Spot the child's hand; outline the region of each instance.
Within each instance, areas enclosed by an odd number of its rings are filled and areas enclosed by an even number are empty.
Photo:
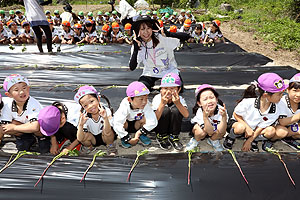
[[[254,135],[254,131],[249,127],[247,127],[245,131],[245,137],[248,138]]]
[[[14,131],[16,125],[14,124],[5,124],[7,125],[2,125],[3,132],[5,133],[9,133]]]
[[[133,31],[134,35],[133,40],[137,42],[139,48],[141,45],[141,41],[140,41],[136,38],[141,36],[139,34],[138,37],[133,29]]]
[[[222,117],[226,117],[226,106],[225,103],[223,108],[220,107],[219,109],[219,113]]]
[[[86,122],[88,119],[87,113],[81,113],[80,116],[79,122],[79,126],[83,126]]]
[[[246,140],[243,145],[242,150],[243,151],[250,151],[251,147],[251,141],[247,140]]]
[[[105,109],[101,106],[97,107],[99,108],[99,115],[103,118],[107,118],[107,114]]]
[[[179,104],[180,102],[180,98],[177,91],[175,90],[172,94],[172,100],[175,105]]]
[[[69,151],[69,149],[65,148],[60,152],[64,154],[62,155],[68,155]]]
[[[162,96],[161,97],[161,102],[164,106],[165,105],[167,104],[169,99],[168,98],[167,96],[169,95],[170,91],[168,91]]]
[[[50,153],[54,155],[57,155],[59,152],[59,147],[57,143],[56,142],[53,144],[51,144]]]
[[[166,36],[164,32],[164,31],[163,27],[160,27],[159,24],[156,23],[155,25],[157,26],[158,30],[153,30],[153,32],[158,33],[160,31],[163,36]]]

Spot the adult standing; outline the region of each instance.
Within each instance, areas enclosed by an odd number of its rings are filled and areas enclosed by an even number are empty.
[[[48,52],[52,52],[52,33],[47,19],[44,13],[44,9],[43,9],[42,5],[45,5],[47,3],[52,3],[52,0],[48,1],[27,0],[23,0],[25,5],[27,20],[30,22],[31,26],[35,33],[37,40],[37,44],[38,48],[41,53],[43,52],[42,43],[42,34],[43,36],[42,30],[43,30],[46,36],[47,46]]]
[[[133,22],[134,17],[136,17],[138,15],[135,9],[125,0],[117,0],[119,1],[119,5],[115,6],[116,11],[120,13],[121,14],[121,18],[120,19],[123,26],[128,23],[132,24]]]

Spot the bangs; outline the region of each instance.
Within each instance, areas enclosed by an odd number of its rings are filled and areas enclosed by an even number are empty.
[[[300,82],[292,82],[291,84],[290,82],[288,89],[294,89],[292,88],[296,89],[300,89]]]

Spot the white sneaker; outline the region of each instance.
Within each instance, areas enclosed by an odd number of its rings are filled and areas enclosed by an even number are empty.
[[[220,141],[218,140],[212,140],[209,138],[208,137],[207,142],[208,144],[212,146],[215,151],[219,152],[224,150],[224,149],[220,143]]]
[[[198,146],[199,143],[194,137],[190,139],[190,140],[186,146],[185,150],[187,151],[191,151],[192,150]]]

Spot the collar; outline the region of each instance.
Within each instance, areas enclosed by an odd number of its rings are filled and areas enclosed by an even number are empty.
[[[260,108],[260,97],[257,97],[255,100],[254,107],[259,110]],[[268,113],[275,113],[276,111],[276,104],[273,103],[272,102]]]
[[[290,99],[289,99],[288,95],[285,95],[285,99],[287,103],[288,108],[292,111],[293,114],[294,112],[291,107]],[[299,111],[300,107],[300,103],[298,103],[298,108],[297,108]]]
[[[12,101],[12,106],[11,111],[14,112],[18,112],[18,110],[17,105],[15,100]],[[30,96],[26,101],[23,106],[23,113],[26,109],[27,111],[27,106],[30,98]]]

